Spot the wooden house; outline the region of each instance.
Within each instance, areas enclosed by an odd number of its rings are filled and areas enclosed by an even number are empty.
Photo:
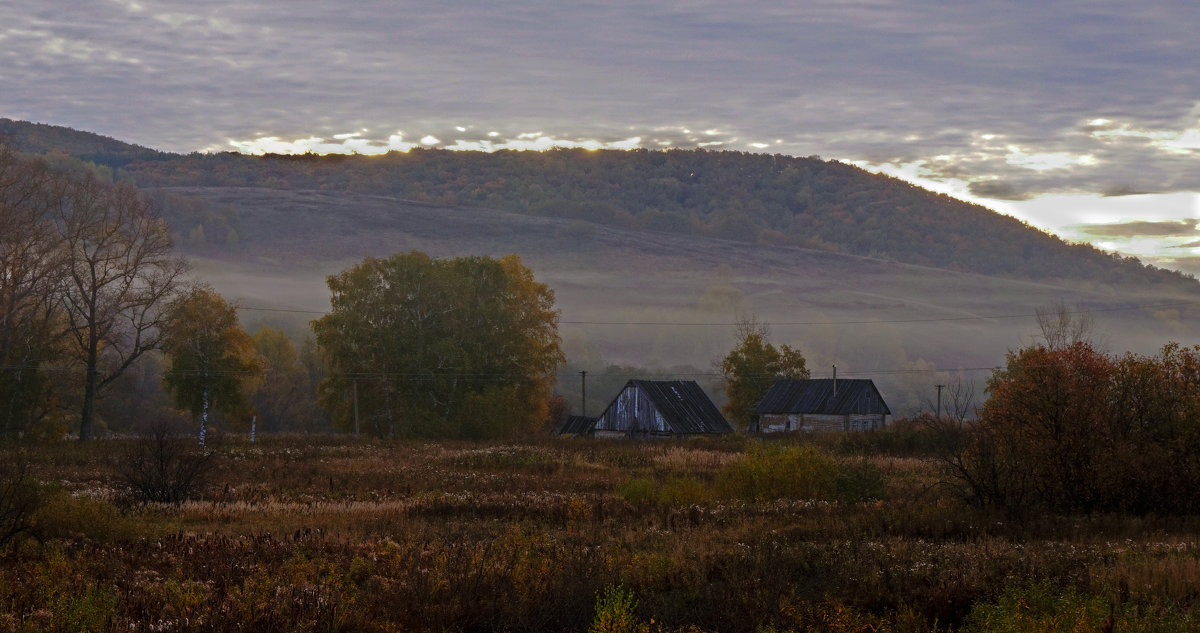
[[[595,437],[663,437],[731,433],[733,429],[708,396],[695,381],[664,381],[630,380],[597,419],[594,428]]]
[[[763,433],[793,431],[843,431],[877,429],[885,425],[891,412],[872,380],[868,379],[779,379],[756,406],[756,415],[750,430]]]

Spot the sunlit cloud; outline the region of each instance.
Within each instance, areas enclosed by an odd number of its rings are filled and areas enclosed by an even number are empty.
[[[1200,121],[1196,121],[1198,126],[1174,130],[1141,127],[1128,123],[1120,123],[1107,119],[1095,119],[1088,122],[1086,129],[1094,139],[1111,142],[1116,139],[1142,139],[1148,141],[1152,146],[1167,152],[1186,155],[1200,150]]]
[[[526,133],[519,134],[516,138],[500,140],[498,133],[489,133],[487,139],[456,139],[452,144],[444,144],[438,137],[431,134],[423,136],[418,143],[405,142],[402,133],[393,134],[384,142],[363,138],[362,132],[334,134],[331,142],[316,136],[287,141],[274,136],[264,136],[244,141],[232,140],[228,143],[237,152],[254,155],[273,154],[352,154],[373,155],[396,151],[405,152],[420,146],[457,151],[493,152],[503,150],[526,151],[546,151],[551,149],[630,150],[643,148],[643,138],[639,136],[606,141],[592,139],[576,140]]]
[[[1193,220],[1178,220],[1156,221],[1132,220],[1131,221],[1101,224],[1076,225],[1068,228],[1090,235],[1096,238],[1111,238],[1130,239],[1140,237],[1173,238],[1195,239],[1200,233],[1197,229],[1197,222]]]
[[[1025,149],[1015,145],[1009,145],[1005,159],[1008,164],[1036,171],[1043,171],[1067,168],[1080,165],[1093,165],[1097,162],[1095,157],[1089,154],[1079,156],[1075,156],[1065,152],[1029,152]]]
[[[134,0],[109,0],[114,4],[116,4],[131,12],[140,12],[144,11],[144,7],[141,3]]]

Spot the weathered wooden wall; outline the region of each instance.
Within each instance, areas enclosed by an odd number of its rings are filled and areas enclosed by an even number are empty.
[[[631,385],[626,387],[618,396],[613,403],[598,420],[595,427],[597,435],[603,437],[613,434],[646,433],[666,433],[670,431],[663,417],[654,407],[649,398],[636,387]]]

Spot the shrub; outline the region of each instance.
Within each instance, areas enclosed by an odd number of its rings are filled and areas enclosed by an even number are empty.
[[[1046,583],[1038,583],[1026,587],[1006,589],[993,603],[979,603],[973,607],[964,624],[962,632],[1047,633],[1089,631],[1101,631],[1109,611],[1108,602],[1102,598],[1085,596],[1072,588],[1058,588]]]
[[[922,414],[913,418],[903,418],[889,424],[883,428],[850,433],[837,432],[830,442],[838,453],[844,454],[868,456],[873,455],[886,455],[900,457],[936,457],[946,453],[948,438],[929,424],[935,417],[931,414]],[[957,421],[947,417],[947,422],[953,422],[957,427]]]
[[[642,477],[632,478],[616,487],[616,494],[631,504],[639,506],[657,505],[667,507],[685,506],[706,503],[711,497],[709,490],[702,482],[688,475],[676,474],[660,484],[651,479]]]
[[[681,506],[701,504],[707,502],[710,497],[709,491],[704,484],[695,478],[687,475],[673,475],[661,486],[658,497],[660,505],[669,506]]]
[[[0,548],[4,547],[19,536],[30,531],[34,525],[34,516],[44,500],[40,484],[28,474],[25,461],[21,455],[0,455]]]
[[[648,626],[639,621],[634,612],[637,606],[637,602],[634,598],[632,591],[625,588],[621,585],[607,587],[602,594],[597,594],[594,619],[589,629],[589,633],[644,633],[649,630]]]
[[[635,505],[649,505],[657,503],[658,496],[657,485],[653,480],[642,477],[632,478],[617,486],[615,493],[629,503]]]
[[[44,501],[34,517],[35,531],[39,538],[73,538],[81,535],[96,540],[108,540],[121,523],[121,518],[116,507],[104,499],[81,497],[74,497],[66,491],[56,486],[50,486],[49,491],[44,494]]]
[[[748,501],[766,501],[781,498],[806,499],[828,499],[835,495],[838,470],[835,461],[811,446],[791,446],[761,445],[752,447],[746,452],[742,460],[725,467],[718,475],[717,488],[723,495]]]
[[[964,427],[946,421],[932,420],[929,427],[942,438],[945,479],[968,503],[999,508],[1016,513],[1039,509],[1060,512],[1132,512],[1138,514],[1195,514],[1200,508],[1200,400],[1200,347],[1182,348],[1174,344],[1166,345],[1158,356],[1146,357],[1130,354],[1116,359],[1080,341],[1062,348],[1030,347],[1009,354],[1006,368],[996,371],[988,381],[989,396],[977,423]]]
[[[213,467],[214,452],[198,445],[196,439],[184,433],[169,418],[156,418],[142,435],[128,446],[116,465],[117,475],[141,501],[172,503],[178,504],[200,491],[206,484]]]
[[[864,501],[884,498],[886,490],[886,484],[882,471],[873,463],[863,460],[856,463],[841,461],[836,484],[836,496],[839,501]]]

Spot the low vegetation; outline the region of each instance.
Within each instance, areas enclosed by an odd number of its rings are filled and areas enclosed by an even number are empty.
[[[254,443],[231,437],[213,451],[209,482],[178,503],[131,502],[129,483],[116,470],[141,439],[39,445],[25,448],[22,471],[4,471],[5,481],[34,485],[39,495],[22,532],[7,544],[0,562],[0,629],[16,631],[198,630],[381,631],[418,630],[597,631],[1160,631],[1193,629],[1200,614],[1198,519],[1112,514],[1049,513],[1020,517],[966,504],[944,485],[937,461],[925,456],[939,440],[934,433],[902,425],[899,430],[764,441],[739,437],[680,442],[535,441],[523,442],[360,443],[341,436],[267,436]]]

